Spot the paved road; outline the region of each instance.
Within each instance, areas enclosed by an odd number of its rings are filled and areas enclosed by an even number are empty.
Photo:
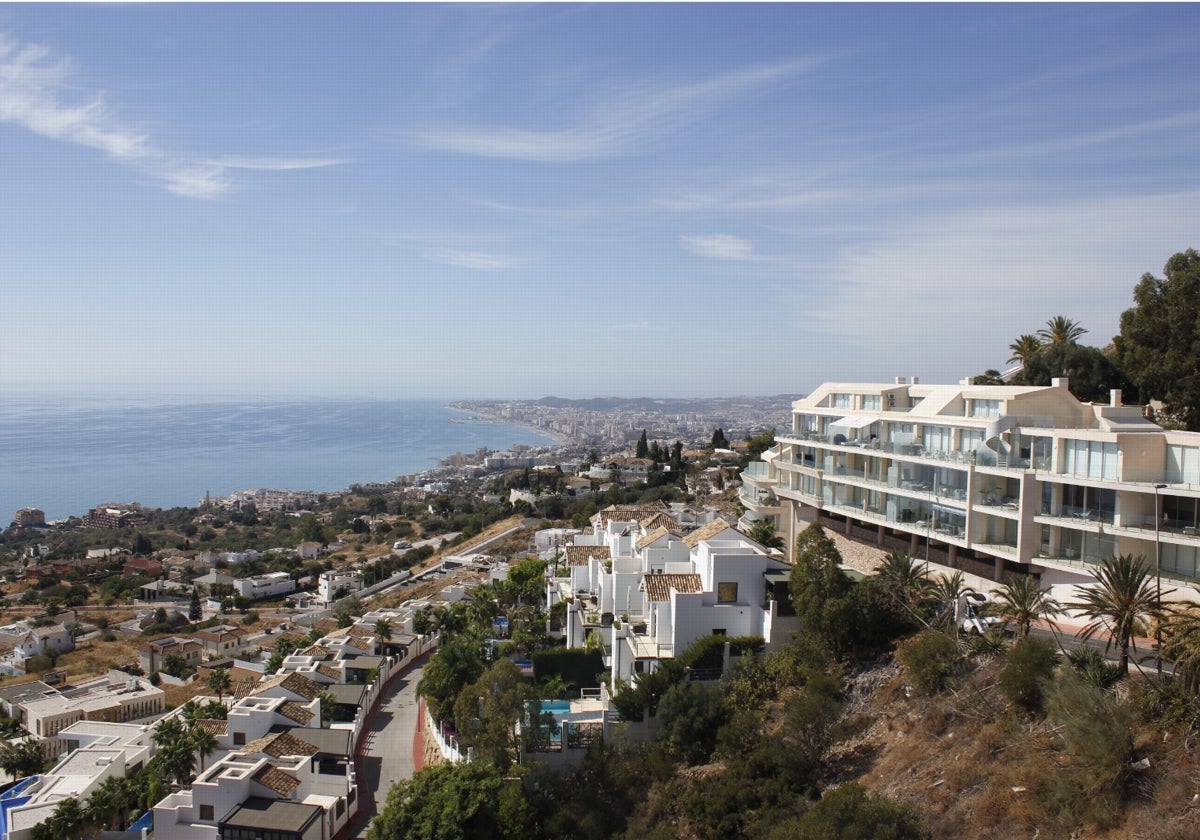
[[[392,785],[413,775],[413,744],[418,716],[418,702],[416,687],[421,678],[424,666],[418,665],[393,679],[371,720],[365,742],[365,750],[359,766],[360,823],[358,837],[364,838],[371,818],[380,810]]]

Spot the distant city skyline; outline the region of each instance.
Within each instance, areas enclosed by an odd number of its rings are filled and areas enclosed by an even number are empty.
[[[803,393],[828,380],[880,381],[901,375],[946,382],[1005,366],[1009,342],[1061,313],[1088,328],[1083,343],[1108,345],[1142,272],[1158,274],[1172,253],[1198,246],[1200,79],[1190,66],[1200,23],[1195,5],[185,5],[0,5],[0,278],[0,384],[10,395],[88,389],[112,395],[176,394],[464,399],[613,396],[717,396]]]

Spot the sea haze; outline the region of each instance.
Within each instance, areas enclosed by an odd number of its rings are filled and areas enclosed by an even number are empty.
[[[214,497],[257,486],[333,492],[354,483],[383,481],[436,466],[437,459],[458,451],[472,452],[481,447],[504,449],[514,444],[551,445],[552,439],[524,427],[485,421],[431,401],[241,401],[194,403],[161,400],[138,403],[80,399],[0,398],[0,521],[8,523],[17,508],[40,507],[50,519],[83,514],[90,508],[105,502],[136,501],[150,507],[194,506],[210,491]]]

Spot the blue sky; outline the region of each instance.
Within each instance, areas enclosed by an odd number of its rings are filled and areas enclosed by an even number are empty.
[[[99,386],[115,395],[159,392],[451,397],[759,394],[807,391],[824,380],[874,381],[904,374],[948,382],[1005,364],[1009,341],[1061,313],[1082,323],[1096,346],[1109,343],[1138,278],[1186,247],[1200,247],[1200,77],[1194,69],[1200,7],[1192,5],[414,5],[32,5],[0,5],[0,383],[8,393]]]

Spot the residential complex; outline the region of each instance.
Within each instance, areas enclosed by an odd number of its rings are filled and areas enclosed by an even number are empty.
[[[1122,405],[1121,391],[1113,391],[1107,404],[1082,403],[1069,393],[1067,378],[1053,380],[1051,386],[929,385],[900,378],[889,384],[828,383],[794,403],[790,431],[776,436],[776,446],[742,473],[743,527],[769,517],[790,549],[800,531],[812,520],[864,539],[999,580],[1005,572],[1037,573],[1054,594],[1070,597],[1073,585],[1090,580],[1089,570],[1101,559],[1125,553],[1141,554],[1160,567],[1164,581],[1186,584],[1200,579],[1200,434],[1165,430],[1144,417],[1142,407]]]

